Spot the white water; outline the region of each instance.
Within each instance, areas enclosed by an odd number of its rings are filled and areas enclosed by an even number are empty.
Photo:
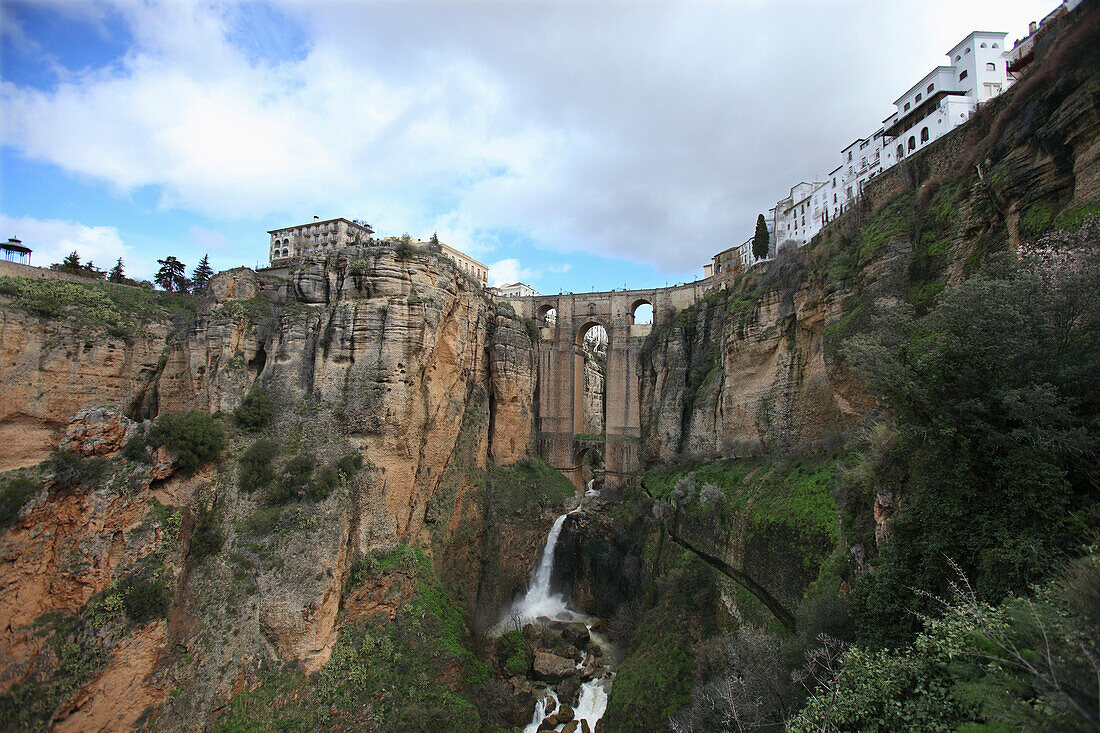
[[[542,721],[557,710],[559,703],[556,693],[551,688],[547,688],[545,695],[538,700],[533,716],[532,721],[524,729],[524,733],[538,733],[538,728]]]
[[[568,608],[562,594],[552,594],[550,585],[552,575],[554,554],[559,537],[568,514],[563,514],[557,518],[549,533],[539,562],[532,576],[530,585],[525,595],[514,604],[510,612],[493,630],[501,633],[518,620],[521,626],[542,617],[558,620],[572,621],[581,620],[589,627],[591,638],[608,652],[610,648],[605,639],[591,630],[593,619]],[[581,685],[574,717],[576,721],[587,720],[592,729],[605,712],[614,672],[600,678],[589,680]],[[524,729],[524,733],[536,733],[542,721],[557,710],[560,703],[555,691],[548,687],[545,695],[538,700],[531,721]],[[588,494],[598,493],[592,488],[594,482],[589,481]],[[578,506],[573,512],[580,511]]]

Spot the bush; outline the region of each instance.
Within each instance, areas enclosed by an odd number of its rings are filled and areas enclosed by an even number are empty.
[[[397,243],[394,248],[396,260],[405,261],[410,260],[417,251],[417,248],[409,242],[402,240]]]
[[[265,438],[259,438],[244,453],[239,461],[239,488],[247,493],[267,487],[274,479],[274,472],[271,465],[274,458],[277,453],[277,447],[273,440]]]
[[[0,528],[5,528],[15,523],[21,510],[32,497],[42,488],[41,484],[21,475],[17,475],[4,482],[0,487]]]
[[[532,652],[521,632],[517,630],[513,630],[503,633],[499,640],[499,655],[504,671],[511,676],[517,676],[526,675],[531,668],[533,657]]]
[[[267,391],[260,387],[254,387],[245,397],[242,402],[233,412],[236,423],[241,429],[250,432],[258,431],[267,425],[271,417],[270,397]]]
[[[225,443],[224,429],[211,415],[193,410],[185,413],[167,413],[157,418],[149,432],[148,441],[150,445],[167,447],[178,455],[178,466],[186,474],[190,474],[206,463],[217,459],[220,455]]]
[[[363,467],[364,463],[363,456],[359,453],[351,453],[340,458],[335,465],[337,471],[346,479],[351,477]]]
[[[274,505],[281,505],[295,499],[302,498],[308,495],[312,475],[317,462],[316,456],[308,453],[302,453],[289,460],[283,470],[281,479],[278,484],[271,487],[268,493],[268,502]]]
[[[106,459],[94,458],[85,459],[64,451],[54,451],[46,462],[46,472],[51,476],[56,487],[62,490],[72,490],[84,484],[97,481],[102,477],[107,465]]]
[[[151,459],[147,450],[147,445],[144,435],[138,434],[128,440],[122,452],[124,457],[128,460],[135,462],[149,463]]]
[[[123,582],[122,586],[123,600],[123,605],[128,618],[135,623],[140,623],[155,618],[165,617],[170,603],[170,593],[163,583],[150,578],[138,576],[132,576]]]

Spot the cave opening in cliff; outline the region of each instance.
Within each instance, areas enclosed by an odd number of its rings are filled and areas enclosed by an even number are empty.
[[[595,321],[590,321],[581,326],[577,333],[575,357],[574,382],[574,434],[602,438],[605,432],[606,424],[605,376],[609,343],[608,332],[603,325]]]

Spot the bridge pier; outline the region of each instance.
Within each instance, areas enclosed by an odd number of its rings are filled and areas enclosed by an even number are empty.
[[[605,471],[604,482],[609,485],[620,485],[641,468],[640,384],[639,379],[640,353],[652,328],[673,318],[677,312],[694,304],[716,285],[705,280],[672,288],[524,297],[512,300],[523,316],[537,320],[540,326],[538,443],[540,455],[552,466],[571,478],[577,487],[582,488],[580,453],[593,448],[574,438],[583,432],[583,391],[584,363],[581,342],[588,329],[597,324],[603,326],[608,335],[607,359],[604,376],[605,436],[602,447]],[[640,304],[652,304],[654,324],[634,324],[633,313]],[[545,323],[544,316],[551,309],[557,314],[554,323]]]

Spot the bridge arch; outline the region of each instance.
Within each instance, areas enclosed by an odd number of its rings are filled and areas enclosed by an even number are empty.
[[[643,297],[635,300],[630,306],[627,315],[627,319],[628,325],[653,324],[654,306],[652,299]]]
[[[551,303],[545,303],[538,307],[536,314],[536,323],[541,327],[552,326],[556,324],[558,311],[555,304]]]

